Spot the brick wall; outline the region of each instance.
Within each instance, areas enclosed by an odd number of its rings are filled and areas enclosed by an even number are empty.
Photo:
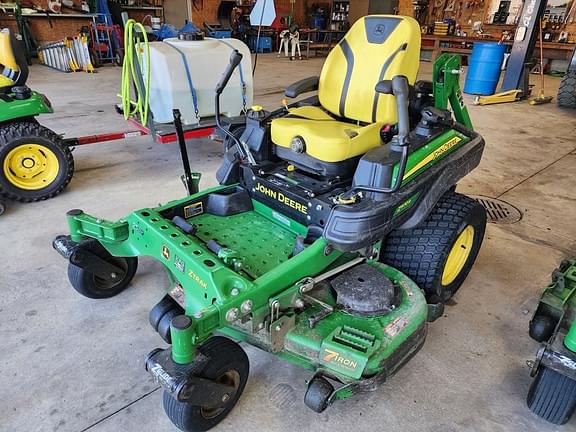
[[[77,34],[82,26],[88,26],[92,22],[92,18],[69,18],[53,17],[50,21],[44,16],[26,17],[30,27],[32,35],[39,44],[63,39],[68,36],[72,36]],[[14,19],[9,17],[0,17],[0,28],[7,27],[13,31],[18,32],[17,27]]]

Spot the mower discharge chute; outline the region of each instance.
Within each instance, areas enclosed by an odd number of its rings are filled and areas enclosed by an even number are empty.
[[[360,18],[326,60],[321,76],[300,81],[285,90],[289,98],[315,90],[318,94],[269,113],[256,105],[246,115],[245,127],[226,133],[224,161],[217,174],[220,185],[155,208],[140,209],[113,223],[75,210],[67,213],[71,234],[55,239],[54,247],[69,260],[69,279],[76,290],[91,298],[111,297],[126,288],[136,270],[136,256],[151,256],[164,264],[171,281],[168,293],[150,312],[150,324],[171,347],[150,352],[145,367],[164,388],[164,409],[175,425],[185,431],[206,430],[218,424],[237,403],[248,378],[248,359],[237,343],[242,340],[309,370],[312,375],[304,399],[307,406],[320,413],[336,400],[374,389],[389,378],[423,346],[428,323],[441,315],[444,304],[464,281],[475,260],[484,235],[486,216],[481,204],[455,191],[456,183],[479,164],[484,146],[483,138],[473,130],[459,89],[460,57],[444,54],[435,62],[432,82],[416,81],[420,48],[420,27],[411,17],[379,15]],[[216,113],[221,93],[242,56],[236,51],[216,90]]]

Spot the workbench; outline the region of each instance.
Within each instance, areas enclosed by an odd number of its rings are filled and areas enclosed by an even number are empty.
[[[422,35],[421,51],[431,51],[431,58],[427,59],[422,59],[433,61],[441,54],[446,52],[453,53],[457,53],[466,56],[470,55],[472,51],[472,46],[474,42],[493,42],[497,43],[499,39],[487,38],[450,36]],[[569,60],[575,44],[569,43],[562,43],[544,42],[543,46],[544,58],[552,60]],[[513,41],[504,41],[503,44],[512,46]],[[539,48],[539,42],[537,42],[535,47]]]

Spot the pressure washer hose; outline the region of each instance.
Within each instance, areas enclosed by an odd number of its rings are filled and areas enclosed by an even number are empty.
[[[143,126],[147,125],[149,111],[150,67],[150,58],[149,45],[145,27],[140,23],[130,18],[125,24],[124,33],[124,43],[125,55],[122,68],[121,99],[124,116],[126,120],[131,116],[138,115]],[[134,55],[135,51],[137,54],[137,60],[140,67],[145,72],[143,89],[138,85],[141,81],[138,76],[142,72],[136,69]],[[133,82],[136,88],[136,100],[133,101],[131,95],[131,88]],[[134,38],[134,33],[136,29],[137,38]]]

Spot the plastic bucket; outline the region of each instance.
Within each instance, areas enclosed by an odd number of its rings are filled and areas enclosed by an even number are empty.
[[[501,68],[503,62],[506,49],[506,45],[489,42],[475,42],[473,48],[470,60],[464,88],[464,92],[469,94],[486,95],[491,95],[495,93],[496,87],[499,80]]]

